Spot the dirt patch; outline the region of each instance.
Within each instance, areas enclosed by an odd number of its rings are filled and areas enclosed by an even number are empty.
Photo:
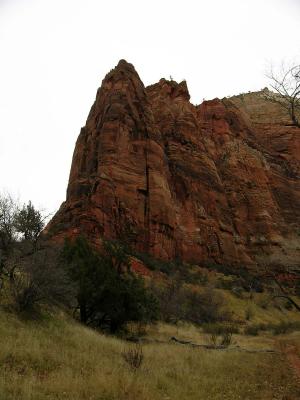
[[[297,348],[293,343],[288,343],[281,341],[279,343],[280,349],[285,356],[289,364],[293,371],[297,381],[300,385],[300,357],[298,353]]]

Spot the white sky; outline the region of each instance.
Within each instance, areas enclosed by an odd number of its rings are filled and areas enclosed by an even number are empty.
[[[93,103],[97,89],[105,75],[122,57],[134,64],[145,85],[157,82],[162,77],[167,78],[171,75],[177,82],[186,78],[193,102],[198,104],[204,99],[226,96],[260,89],[268,85],[264,74],[269,63],[279,64],[283,60],[300,60],[300,0],[149,0],[0,0],[0,191],[6,190],[24,201],[31,199],[36,206],[44,208],[48,212],[54,212],[64,199],[75,141]]]

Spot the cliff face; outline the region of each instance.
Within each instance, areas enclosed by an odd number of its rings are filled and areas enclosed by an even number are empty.
[[[161,79],[158,83],[145,88],[133,66],[122,59],[116,68],[106,76],[98,92],[85,126],[81,130],[75,147],[67,192],[67,198],[46,229],[49,236],[58,241],[65,237],[84,233],[96,244],[101,244],[101,238],[125,237],[140,251],[148,252],[157,257],[168,259],[179,257],[189,262],[212,262],[253,267],[263,264],[295,265],[300,258],[300,129],[290,126],[281,110],[263,100],[263,92],[252,93],[227,99],[206,101],[197,107],[190,103],[188,90],[185,82],[178,83]]]

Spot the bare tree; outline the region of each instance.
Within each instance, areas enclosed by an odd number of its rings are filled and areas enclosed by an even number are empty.
[[[296,310],[300,312],[300,304],[298,300],[300,292],[300,268],[292,268],[273,265],[271,266],[264,266],[262,274],[260,278],[269,284],[275,285],[273,299],[277,298],[281,298],[286,299],[289,303],[293,305]]]
[[[27,255],[32,254],[37,250],[37,242],[38,236],[44,225],[44,219],[40,211],[35,208],[29,200],[29,203],[21,208],[18,201],[8,194],[0,194],[0,287],[1,285],[1,281],[5,275],[12,278],[14,271],[21,259]]]
[[[300,65],[295,65],[287,68],[283,66],[280,73],[275,73],[273,67],[270,68],[270,72],[266,75],[269,79],[271,88],[275,91],[265,91],[265,97],[267,100],[278,104],[287,111],[291,120],[293,125],[300,128]]]
[[[10,276],[10,271],[13,271],[15,263],[14,261],[15,257],[15,244],[17,240],[17,234],[14,223],[16,215],[18,211],[18,206],[16,201],[8,194],[0,194],[0,289],[3,285],[3,276]]]
[[[31,311],[34,307],[47,304],[64,305],[71,307],[75,301],[75,285],[71,281],[65,268],[62,263],[60,255],[60,248],[52,245],[38,250],[34,253],[20,260],[13,272],[13,275],[10,284],[11,293],[18,311]]]
[[[16,231],[14,223],[16,214],[18,210],[18,206],[16,202],[8,193],[4,195],[0,195],[0,256],[6,256],[10,251],[13,243],[16,239]]]

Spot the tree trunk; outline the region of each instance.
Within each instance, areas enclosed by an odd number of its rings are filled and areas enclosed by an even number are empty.
[[[117,331],[119,327],[119,323],[117,321],[113,320],[111,320],[110,325],[110,332],[113,334],[115,334]]]
[[[81,323],[86,324],[87,322],[87,316],[86,303],[85,301],[81,301],[79,305],[80,311],[80,319]]]
[[[291,115],[292,121],[295,126],[300,127],[300,124],[296,116],[295,111],[295,106],[293,102],[291,104]]]

